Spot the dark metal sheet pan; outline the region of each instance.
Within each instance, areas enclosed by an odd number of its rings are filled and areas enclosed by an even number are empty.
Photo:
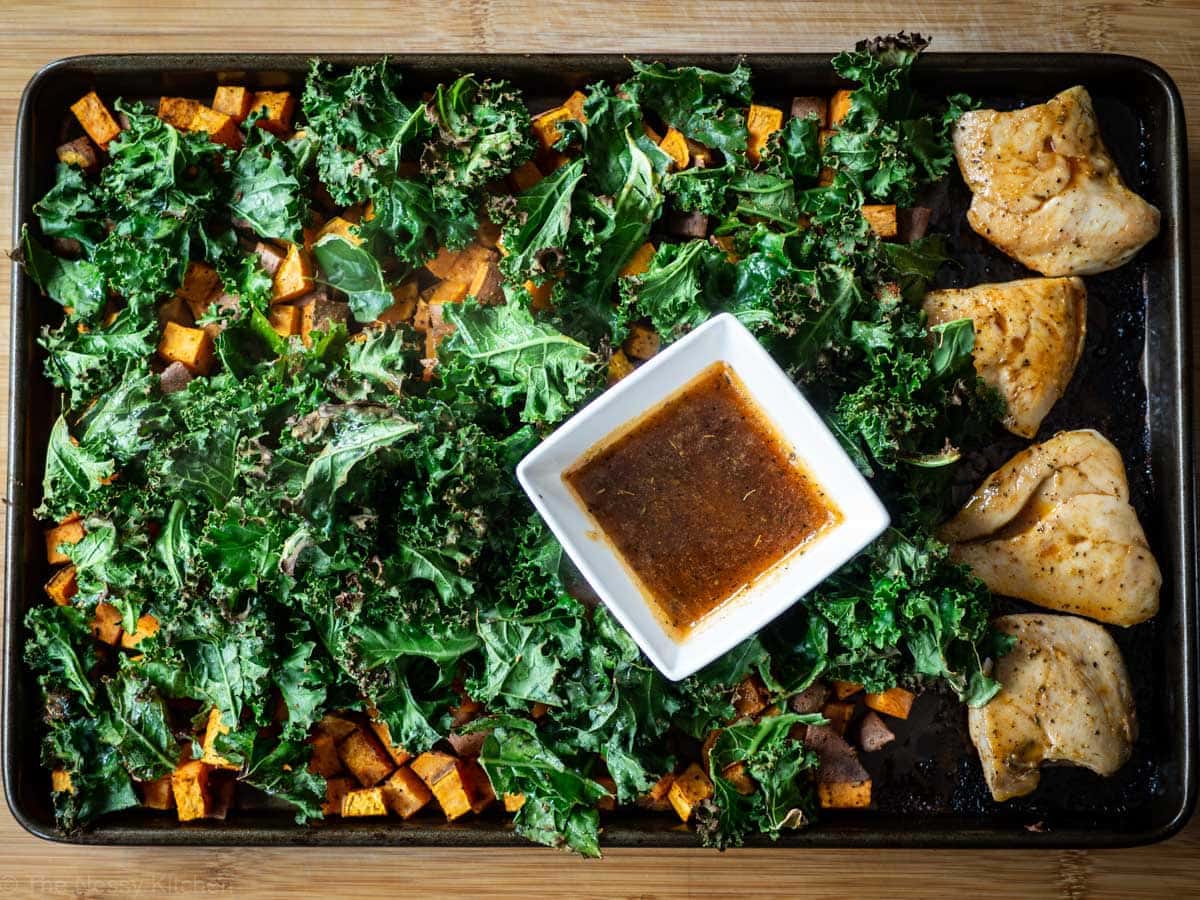
[[[1040,101],[1073,84],[1085,84],[1096,101],[1104,137],[1131,186],[1163,211],[1163,233],[1128,267],[1087,280],[1091,298],[1087,349],[1071,388],[1043,429],[1096,426],[1118,444],[1129,469],[1134,500],[1164,573],[1161,612],[1153,622],[1117,633],[1135,682],[1141,731],[1132,761],[1110,780],[1070,767],[1046,771],[1035,795],[999,806],[990,800],[968,741],[962,709],[936,694],[921,697],[892,748],[866,757],[876,781],[876,809],[826,814],[818,825],[766,845],[780,847],[1107,847],[1152,843],[1175,834],[1190,817],[1196,798],[1196,519],[1191,420],[1185,135],[1181,99],[1169,75],[1148,62],[1124,56],[1085,54],[931,54],[918,65],[918,83],[929,93],[968,91],[993,106],[1012,107]],[[449,825],[429,820],[401,823],[332,821],[311,827],[295,826],[288,810],[252,799],[223,822],[180,825],[169,815],[132,811],[108,817],[83,834],[63,838],[54,829],[47,774],[39,763],[40,707],[36,685],[22,667],[23,613],[41,601],[45,574],[40,527],[33,517],[55,397],[41,374],[43,355],[35,339],[54,313],[17,266],[13,269],[2,756],[7,801],[19,823],[43,838],[93,844],[248,845],[257,844],[513,846],[524,843],[501,818]],[[16,140],[14,234],[53,178],[54,148],[63,138],[67,105],[91,88],[107,97],[206,96],[219,81],[263,87],[299,86],[309,65],[307,55],[160,55],[81,56],[52,63],[31,79],[22,99]],[[522,87],[536,111],[597,78],[620,78],[628,69],[621,55],[418,55],[393,56],[416,90],[466,71],[504,77]],[[744,57],[753,67],[757,97],[784,104],[792,95],[828,91],[839,85],[824,54],[663,55],[668,63],[726,67]],[[938,199],[935,229],[948,232],[961,266],[942,276],[947,285],[1019,277],[1022,270],[962,225],[967,193],[954,175]],[[671,819],[629,811],[605,820],[605,846],[693,846],[696,838]],[[962,489],[1017,447],[1001,441],[964,469]],[[324,55],[339,66],[375,61],[377,55]]]

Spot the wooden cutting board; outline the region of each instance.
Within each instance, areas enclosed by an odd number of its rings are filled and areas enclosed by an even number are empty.
[[[5,0],[0,5],[0,216],[11,210],[13,139],[19,93],[36,68],[58,57],[86,53],[173,51],[626,51],[837,51],[862,38],[903,28],[934,35],[934,51],[1107,51],[1143,56],[1167,68],[1183,92],[1191,147],[1200,148],[1200,7],[1198,0],[1108,0],[1085,3],[974,3],[946,0],[891,4],[880,2],[664,2],[633,4],[439,0],[419,3],[214,0],[169,0],[146,6],[124,0]],[[1127,851],[991,852],[871,851],[610,851],[602,861],[585,861],[548,850],[456,850],[79,848],[46,843],[25,834],[4,809],[0,814],[0,897],[204,897],[271,898],[317,894],[331,897],[474,896],[668,897],[689,895],[937,897],[1186,897],[1200,894],[1200,820],[1165,845]],[[8,261],[0,257],[0,398],[8,394]],[[1192,257],[1199,260],[1200,226],[1193,229]],[[1200,297],[1200,264],[1193,277],[1193,296]],[[1190,165],[1193,186],[1200,183],[1195,154]],[[16,242],[4,231],[0,249]]]

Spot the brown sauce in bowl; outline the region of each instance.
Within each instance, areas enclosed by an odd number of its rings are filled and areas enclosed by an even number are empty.
[[[562,476],[610,541],[669,631],[680,640],[700,621],[840,518],[840,514],[758,407],[735,372],[725,363],[716,363],[644,415],[591,450]]]

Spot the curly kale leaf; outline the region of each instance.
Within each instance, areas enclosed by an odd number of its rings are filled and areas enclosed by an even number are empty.
[[[749,105],[751,93],[750,68],[741,64],[727,74],[695,67],[668,67],[662,63],[647,64],[635,59],[630,61],[635,75],[623,86],[641,103],[658,114],[664,122],[707,147],[718,149],[728,157],[737,157],[744,154],[748,142],[744,108]]]
[[[302,231],[307,215],[306,187],[301,162],[291,144],[277,138],[265,129],[251,127],[245,145],[234,160],[231,169],[231,194],[228,211],[232,217],[246,221],[253,231],[263,238],[280,239],[296,243],[302,240]]]
[[[486,185],[501,179],[530,158],[534,148],[529,112],[519,94],[504,82],[478,81],[466,74],[449,85],[439,85],[426,106],[426,113],[434,128],[434,134],[427,144],[421,159],[422,172],[432,185],[434,203],[442,215],[473,227]]]
[[[595,388],[598,364],[594,355],[587,346],[535,320],[527,309],[514,303],[491,307],[469,303],[446,306],[443,314],[456,331],[438,347],[444,379],[452,383],[473,383],[487,390],[499,405],[506,408],[521,403],[521,421],[554,423],[568,416]]]
[[[401,99],[399,72],[385,59],[374,65],[358,67],[343,75],[334,75],[331,68],[313,59],[301,101],[309,133],[317,146],[316,158],[318,175],[336,203],[347,205],[372,198],[381,192],[382,185],[395,175],[406,152],[415,149],[429,128],[424,108]]]

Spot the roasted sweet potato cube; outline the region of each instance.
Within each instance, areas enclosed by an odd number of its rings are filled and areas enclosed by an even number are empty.
[[[686,169],[690,161],[690,151],[686,139],[683,134],[673,127],[670,127],[665,135],[658,145],[660,149],[668,155],[672,161],[670,167],[671,171]]]
[[[192,327],[195,323],[195,318],[190,307],[183,297],[176,294],[159,305],[157,315],[160,325],[164,325],[169,321],[185,327]]]
[[[296,244],[290,244],[284,259],[274,274],[273,281],[272,304],[302,297],[312,290],[314,270],[308,252]]]
[[[172,776],[168,774],[157,779],[139,783],[141,798],[141,805],[146,808],[160,810],[171,810],[176,806],[172,786]]]
[[[261,91],[253,94],[251,101],[251,113],[265,108],[265,114],[257,122],[258,126],[280,137],[287,137],[292,129],[291,125],[295,107],[294,96],[289,92]]]
[[[638,807],[661,812],[666,811],[672,808],[668,795],[675,778],[674,774],[668,773],[660,778],[650,789],[646,794],[638,798],[636,802]]]
[[[818,784],[843,785],[859,785],[870,780],[868,773],[860,763],[856,752],[846,741],[829,727],[821,726],[808,726],[805,738],[805,744],[816,753],[819,759],[817,778]]]
[[[249,114],[251,110],[252,94],[245,86],[217,86],[212,103],[212,108],[231,117],[235,121],[240,124]]]
[[[144,640],[154,636],[159,631],[160,623],[156,617],[149,613],[141,615],[137,620],[135,632],[126,632],[121,635],[120,646],[126,649],[134,649]]]
[[[159,356],[168,362],[180,362],[194,375],[208,374],[215,360],[213,339],[209,332],[201,328],[188,328],[172,322],[166,322],[158,347]]]
[[[697,764],[692,763],[684,772],[676,776],[668,792],[668,799],[682,821],[688,822],[698,804],[712,796],[714,786],[706,773]]]
[[[880,749],[895,740],[895,735],[874,710],[870,710],[865,715],[860,725],[859,732],[859,746],[865,751],[872,752]]]
[[[467,294],[474,297],[482,303],[495,304],[503,299],[502,285],[503,281],[501,273],[495,260],[491,258],[479,260],[468,284]]]
[[[301,331],[301,322],[302,312],[300,308],[294,305],[286,304],[271,305],[268,318],[273,330],[283,338],[299,335]]]
[[[394,301],[393,305],[380,314],[376,321],[388,325],[393,325],[412,320],[417,307],[418,295],[418,284],[414,279],[393,287],[391,291]]]
[[[192,373],[181,363],[173,362],[162,371],[159,376],[160,389],[163,394],[174,393],[186,389],[193,379]]]
[[[563,102],[563,108],[567,109],[571,118],[575,119],[582,122],[587,122],[587,118],[583,110],[584,104],[586,101],[586,95],[580,91],[576,90]]]
[[[343,769],[334,738],[327,733],[318,731],[309,738],[311,753],[307,770],[328,779],[341,773]]]
[[[810,116],[815,116],[819,128],[827,126],[828,104],[826,98],[821,96],[798,96],[793,98],[791,108],[791,117],[800,119]]]
[[[821,808],[832,809],[865,808],[870,806],[872,785],[871,778],[855,782],[819,782],[817,786],[818,803]]]
[[[468,794],[471,798],[471,809],[475,814],[479,814],[496,802],[497,798],[489,777],[480,763],[475,759],[467,759],[460,762],[460,769]]]
[[[82,540],[86,533],[81,519],[76,517],[68,519],[49,529],[45,533],[46,550],[48,562],[53,565],[70,562],[70,558],[64,553],[59,550],[60,545],[75,544]]]
[[[895,204],[879,204],[877,205],[863,205],[861,211],[875,235],[883,239],[895,238],[897,234],[897,213]]]
[[[88,173],[95,173],[99,168],[99,156],[96,148],[88,137],[82,136],[56,147],[56,154],[59,161],[64,164],[77,167]]]
[[[661,143],[662,137],[656,130],[647,123],[643,122],[643,134],[656,145]]]
[[[776,131],[782,126],[783,116],[782,110],[770,106],[751,104],[747,116],[747,128],[748,132],[747,155],[751,162],[756,164],[760,161],[762,152],[765,148],[770,135]]]
[[[761,679],[753,675],[748,677],[736,686],[733,695],[732,702],[738,717],[755,716],[766,708],[769,695]]]
[[[202,105],[196,109],[188,128],[190,131],[207,133],[212,142],[221,144],[234,150],[240,149],[244,142],[238,123],[230,116]]]
[[[455,251],[442,246],[438,250],[434,257],[425,262],[425,268],[436,278],[443,280],[450,277],[459,265],[465,250]]]
[[[118,136],[121,130],[106,106],[93,90],[71,105],[71,110],[89,137],[103,150],[107,150],[109,142]]]
[[[530,189],[542,180],[543,174],[536,164],[532,161],[527,161],[512,171],[508,177],[510,185],[516,193],[520,193]]]
[[[854,714],[855,706],[853,702],[845,702],[839,701],[826,704],[822,710],[822,715],[829,721],[829,727],[840,735],[845,735],[848,725]]]
[[[547,280],[538,285],[531,281],[525,281],[524,287],[530,296],[530,308],[535,312],[551,309],[553,305],[552,300],[554,282]]]
[[[375,734],[397,766],[403,766],[412,759],[412,755],[405,749],[393,743],[388,725],[384,722],[373,720],[370,725]]]
[[[473,792],[473,787],[464,775],[462,763],[454,757],[447,754],[435,752],[427,752],[419,756],[413,761],[411,768],[431,790],[448,820],[452,821],[471,811],[474,804],[478,801]]]
[[[58,569],[51,577],[45,586],[46,593],[54,603],[60,606],[68,605],[73,597],[77,594],[78,590],[76,567],[72,564]]]
[[[342,216],[335,216],[327,221],[317,232],[316,242],[329,235],[335,235],[356,246],[361,245],[363,240],[357,233],[357,224]]]
[[[532,123],[533,130],[540,147],[544,151],[551,151],[556,143],[561,139],[562,133],[558,126],[563,120],[575,118],[566,106],[560,106],[551,109],[533,118]]]
[[[462,302],[467,296],[469,286],[466,282],[446,280],[438,282],[420,295],[430,307],[441,304]]]
[[[417,774],[407,767],[402,767],[393,772],[382,785],[383,796],[388,808],[405,820],[410,818],[426,806],[433,799],[433,794]]]
[[[383,816],[387,814],[387,806],[384,799],[383,789],[379,787],[354,789],[349,791],[342,797],[341,812],[342,817],[360,817]]]
[[[116,607],[106,602],[101,602],[96,605],[90,626],[93,637],[100,642],[114,646],[120,641],[122,614]]]
[[[864,701],[868,707],[881,713],[902,719],[907,719],[916,696],[913,693],[897,686],[880,693],[868,693]]]
[[[457,764],[457,759],[449,754],[433,751],[420,754],[414,759],[410,766],[426,785],[431,787],[438,780],[451,770]]]
[[[395,768],[392,758],[374,734],[362,729],[357,729],[337,743],[338,754],[347,770],[356,778],[363,787],[373,787],[386,778]]]
[[[526,799],[523,793],[512,794],[507,793],[502,796],[502,801],[505,811],[511,813],[515,813],[524,806]]]
[[[214,707],[210,710],[206,720],[205,729],[201,744],[203,753],[202,758],[203,762],[215,768],[228,769],[235,769],[240,768],[221,755],[216,748],[216,740],[219,735],[227,735],[231,729],[223,722],[220,710]]]
[[[221,290],[221,278],[213,267],[204,262],[190,261],[186,270],[182,284],[176,291],[177,295],[183,298],[191,309],[195,318],[199,318],[206,314],[213,298]]]
[[[799,714],[809,714],[819,712],[826,703],[830,692],[828,687],[822,682],[814,682],[809,687],[792,697],[789,702],[792,712]]]
[[[608,384],[613,384],[633,373],[635,368],[633,363],[622,349],[617,349],[610,357],[608,367]]]
[[[340,741],[360,727],[353,720],[344,716],[330,713],[323,716],[316,726],[317,730],[330,735],[336,741]]]
[[[460,765],[457,765],[430,787],[448,821],[453,821],[472,811],[478,801],[466,781],[463,769]]]
[[[157,117],[178,130],[189,130],[196,113],[202,105],[199,101],[190,98],[162,96],[159,102],[157,112]]]
[[[831,128],[835,128],[851,110],[853,90],[843,89],[835,92],[831,97],[828,108],[829,124]]]
[[[201,761],[197,760],[181,763],[170,776],[179,821],[189,821],[209,816],[213,811],[213,799],[210,784],[212,768]]]
[[[917,207],[897,209],[897,240],[904,243],[910,243],[925,237],[932,217],[932,209],[928,207],[918,206]]]
[[[258,241],[255,246],[254,251],[258,258],[261,266],[266,273],[274,277],[284,261],[285,255],[276,245],[267,242]],[[312,249],[308,244],[306,240],[306,249]],[[314,231],[314,240],[316,233]]]
[[[632,254],[620,271],[620,276],[629,277],[640,275],[647,271],[656,252],[656,246],[650,242],[645,242]]]
[[[744,762],[734,762],[724,768],[721,774],[724,779],[730,782],[738,793],[747,796],[753,793],[756,789],[756,785]]]
[[[51,788],[54,793],[69,793],[74,794],[75,790],[70,772],[62,767],[51,770]]]
[[[843,700],[863,690],[863,685],[859,683],[840,681],[832,681],[831,684],[834,694],[837,700]]]
[[[451,733],[447,738],[457,756],[464,758],[471,757],[478,757],[482,751],[483,745],[491,730],[479,730],[465,733]]]
[[[322,810],[325,816],[341,815],[343,799],[351,790],[355,789],[355,781],[349,776],[337,776],[326,780],[326,798],[322,806]]]

